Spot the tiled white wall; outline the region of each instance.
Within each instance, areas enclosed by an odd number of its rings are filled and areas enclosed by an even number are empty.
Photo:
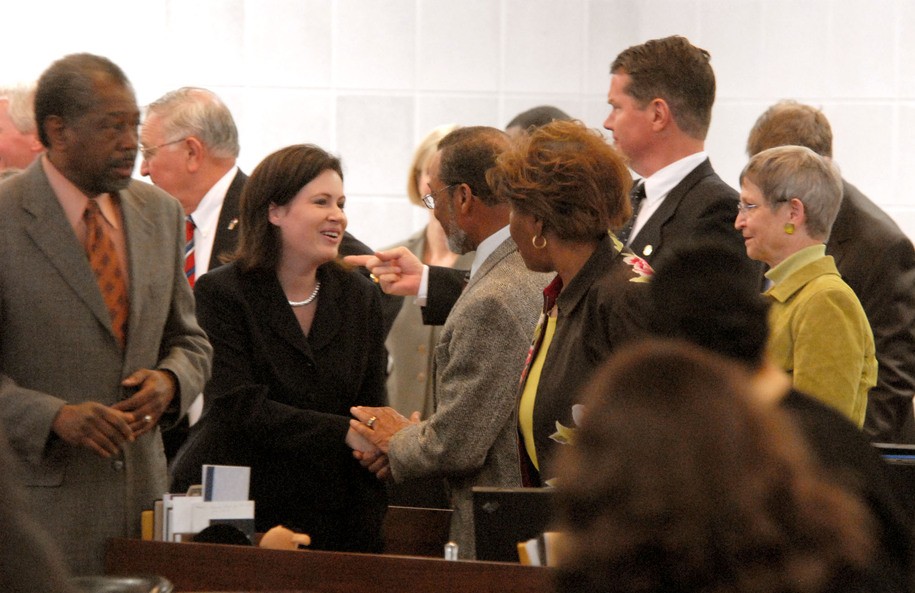
[[[760,112],[777,99],[793,98],[821,106],[835,127],[835,158],[847,177],[883,206],[911,236],[915,236],[915,15],[915,0],[146,0],[142,2],[30,0],[7,8],[0,52],[5,57],[0,83],[34,79],[53,59],[75,50],[102,53],[121,65],[133,81],[141,104],[181,85],[209,86],[233,108],[242,136],[241,166],[249,171],[268,153],[289,143],[314,142],[344,157],[351,231],[371,245],[380,247],[399,239],[424,223],[426,213],[410,205],[404,196],[406,170],[415,142],[434,126],[447,123],[502,126],[518,112],[537,104],[555,104],[597,128],[605,118],[609,63],[620,50],[650,38],[680,33],[711,52],[718,81],[718,96],[707,146],[718,172],[733,185],[745,160],[746,133]]]

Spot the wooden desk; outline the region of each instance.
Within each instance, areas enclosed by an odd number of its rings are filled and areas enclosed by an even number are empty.
[[[314,593],[482,593],[549,593],[552,589],[552,570],[506,563],[458,561],[402,556],[340,553],[313,551],[288,552],[240,546],[188,543],[173,543],[114,538],[109,543],[106,555],[106,574],[121,575],[154,574],[164,576],[174,583],[177,591],[255,591],[304,590]]]

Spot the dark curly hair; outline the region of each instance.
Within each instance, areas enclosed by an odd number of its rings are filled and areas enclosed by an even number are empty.
[[[509,200],[514,209],[537,218],[543,222],[544,233],[550,231],[562,240],[576,242],[591,242],[607,234],[608,229],[622,225],[631,215],[629,192],[632,182],[623,157],[605,140],[600,132],[588,128],[579,121],[553,121],[516,140],[510,149],[499,156],[496,167],[487,172],[487,178],[495,193]]]

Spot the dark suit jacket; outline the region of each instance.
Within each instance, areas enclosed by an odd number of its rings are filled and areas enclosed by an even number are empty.
[[[915,393],[915,250],[912,243],[891,218],[850,183],[844,182],[843,201],[827,244],[827,253],[833,256],[844,281],[852,288],[862,304],[873,331],[879,368],[877,386],[870,391],[864,429],[874,441],[915,443],[915,427],[912,398]]]
[[[214,375],[205,390],[206,413],[172,467],[173,489],[181,491],[188,481],[199,481],[201,463],[238,463],[252,466],[251,493],[256,505],[256,529],[261,532],[279,524],[311,534],[314,548],[356,551],[380,551],[380,524],[386,504],[383,484],[357,464],[344,442],[352,405],[383,406],[386,362],[382,331],[380,297],[377,289],[362,276],[331,263],[319,268],[320,291],[314,323],[307,339],[303,334],[273,271],[242,272],[235,262],[203,275],[195,286],[198,319],[214,345]],[[220,451],[235,458],[213,459]]]
[[[658,208],[630,242],[630,249],[657,269],[661,257],[678,243],[701,240],[719,242],[746,257],[746,253],[741,235],[734,226],[737,211],[738,193],[724,182],[714,171],[707,158],[673,188]]]
[[[633,255],[627,250],[619,251],[611,238],[607,235],[568,285],[563,288],[557,299],[558,314],[555,333],[546,356],[534,400],[533,429],[540,475],[544,480],[556,477],[552,463],[562,446],[550,436],[556,433],[558,423],[570,428],[575,427],[571,407],[579,402],[580,389],[599,366],[623,345],[641,336],[645,329],[647,317],[641,304],[647,300],[648,278],[636,271],[637,265],[628,259]],[[522,455],[527,458],[526,451],[522,446]],[[525,386],[520,385],[519,398]]]
[[[435,266],[430,266],[428,279],[427,294],[427,304],[422,307],[422,315],[423,323],[427,325],[443,325],[455,303],[460,296],[467,282],[468,270]]]
[[[208,270],[212,270],[224,263],[219,259],[223,255],[234,252],[238,238],[238,224],[240,197],[248,176],[239,169],[226,193],[223,203],[221,207],[208,266]]]

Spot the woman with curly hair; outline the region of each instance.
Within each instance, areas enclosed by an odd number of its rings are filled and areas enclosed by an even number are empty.
[[[577,392],[587,377],[623,343],[641,333],[645,320],[639,313],[651,267],[630,252],[608,230],[624,223],[631,213],[629,194],[632,179],[621,156],[599,133],[576,121],[554,121],[519,138],[486,175],[495,192],[509,199],[512,207],[510,230],[527,267],[533,271],[558,273],[552,283],[544,289],[544,306],[521,379],[519,412],[522,458],[527,485],[537,486],[552,477],[551,461],[558,443],[568,442]]]
[[[559,551],[559,592],[646,592],[774,592],[893,591],[874,573],[874,521],[861,500],[824,478],[786,414],[747,392],[749,374],[737,365],[685,343],[655,341],[620,353],[595,375],[583,394],[586,410],[574,444],[562,459],[558,497],[562,529],[568,534]]]

